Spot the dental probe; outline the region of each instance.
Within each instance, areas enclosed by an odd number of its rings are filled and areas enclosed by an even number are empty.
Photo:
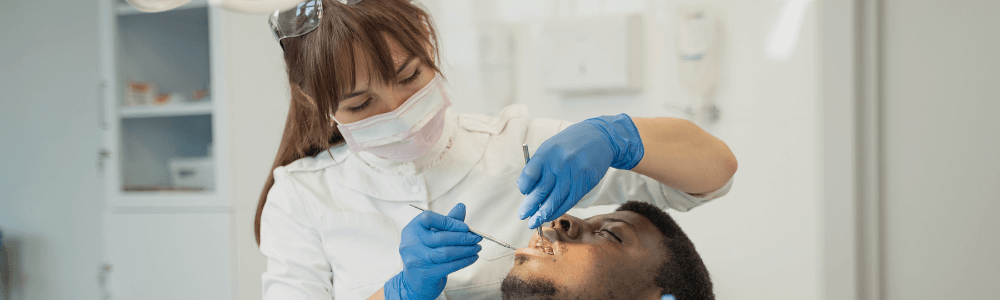
[[[536,228],[539,238],[536,243],[536,247],[541,246],[546,254],[553,255],[551,247],[544,245],[549,242],[547,238],[543,235],[542,236],[541,224]],[[525,163],[527,164],[529,160],[528,148],[526,144],[522,144],[522,148],[525,159]]]
[[[485,239],[492,241],[500,245],[501,246],[515,250],[517,250],[518,249],[514,247],[509,244],[499,240],[489,235],[482,232],[471,227],[469,227],[469,230],[474,233],[484,238]],[[408,204],[411,206],[419,210],[424,211],[426,210],[412,204]]]
[[[525,160],[525,164],[527,164],[529,160],[529,156],[528,147],[526,144],[522,144],[523,155],[524,155]],[[536,227],[537,233],[540,239],[545,238],[542,234],[541,226],[537,226],[539,227]]]

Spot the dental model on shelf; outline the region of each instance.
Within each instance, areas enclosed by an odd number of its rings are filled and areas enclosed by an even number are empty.
[[[208,101],[209,89],[196,90],[192,92],[184,92],[160,93],[158,83],[152,82],[134,81],[126,80],[126,89],[124,93],[124,104],[127,106],[164,106],[170,104],[201,103]]]

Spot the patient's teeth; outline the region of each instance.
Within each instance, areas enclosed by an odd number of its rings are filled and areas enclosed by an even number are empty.
[[[553,248],[552,250],[551,244],[547,238],[545,236],[539,235],[539,237],[536,241],[535,247],[537,248],[541,248],[545,253],[550,255],[554,255]]]
[[[543,237],[540,237],[538,241],[536,243],[536,247],[540,248],[546,253],[550,255],[553,255],[551,244],[548,240]]]

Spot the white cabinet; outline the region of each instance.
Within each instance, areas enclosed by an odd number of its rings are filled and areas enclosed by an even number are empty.
[[[149,300],[194,299],[216,300],[221,299],[232,299],[232,276],[230,234],[230,213],[126,213],[110,214],[107,220],[107,256],[113,260],[113,271],[106,285],[113,299],[145,299]]]
[[[220,48],[222,12],[198,0],[172,11],[150,14],[139,12],[120,0],[101,0],[102,59],[104,87],[105,162],[106,182],[105,258],[111,267],[104,283],[105,291],[114,299],[235,299],[237,280],[235,210],[228,183],[231,173],[228,166],[229,149],[225,114],[227,98],[223,86],[226,74]]]

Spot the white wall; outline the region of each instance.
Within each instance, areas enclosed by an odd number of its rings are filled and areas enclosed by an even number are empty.
[[[228,13],[224,13],[222,45],[226,48],[226,88],[229,96],[227,129],[230,134],[230,179],[235,210],[234,226],[236,231],[236,294],[239,300],[261,299],[261,275],[266,269],[266,260],[259,251],[254,236],[253,225],[258,199],[277,151],[289,104],[288,83],[280,47],[266,28],[266,16]]]
[[[913,1],[885,0],[883,7],[883,128],[884,193],[883,197],[884,299],[996,299],[1000,291],[1000,222],[995,216],[1000,209],[1000,144],[1000,117],[1000,92],[996,87],[1000,74],[1000,33],[1000,1]]]
[[[18,244],[22,285],[11,299],[97,299],[101,296],[97,276],[103,260],[102,213],[104,208],[102,175],[97,166],[98,153],[101,147],[101,132],[98,127],[99,105],[98,6],[96,1],[54,1],[6,0],[0,3],[0,127],[0,230],[4,231],[5,247]]]
[[[687,213],[673,214],[696,244],[713,277],[719,299],[818,299],[818,266],[817,125],[817,63],[816,11],[812,2],[805,1],[805,12],[793,51],[786,59],[773,58],[766,53],[765,41],[787,1],[723,1],[562,0],[542,1],[520,0],[467,1],[457,0],[425,0],[442,36],[445,73],[452,87],[456,111],[494,113],[500,106],[488,102],[481,91],[486,83],[481,78],[476,27],[496,22],[513,26],[515,34],[516,102],[527,104],[533,117],[546,117],[578,121],[594,116],[624,112],[636,117],[679,116],[678,111],[665,106],[682,106],[689,98],[680,87],[676,72],[676,54],[673,31],[673,13],[679,4],[709,3],[723,14],[724,74],[716,97],[722,111],[722,120],[705,128],[726,142],[737,156],[740,165],[732,190],[728,196]],[[645,21],[647,74],[644,91],[636,95],[617,95],[564,97],[544,92],[540,84],[538,46],[542,21],[562,18],[617,13],[641,13]]]

